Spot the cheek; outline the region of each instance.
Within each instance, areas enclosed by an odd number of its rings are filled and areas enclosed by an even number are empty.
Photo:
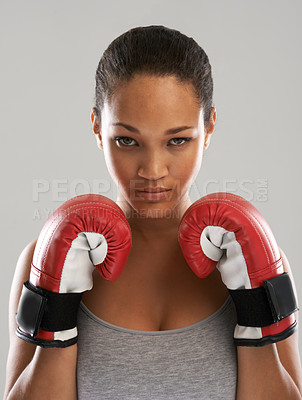
[[[192,184],[193,182],[197,176],[201,167],[203,156],[203,150],[201,147],[200,149],[194,160],[194,162],[192,165]]]
[[[190,186],[195,179],[199,171],[201,166],[203,153],[202,148],[199,144],[197,147],[192,147],[191,151],[187,153],[182,157],[181,162],[174,162],[170,169],[170,173],[177,181],[178,179],[181,186]]]
[[[131,158],[127,157],[120,152],[115,151],[107,144],[104,148],[104,155],[107,167],[110,174],[112,178],[116,184],[122,184],[129,180],[133,173],[134,166],[132,165]]]

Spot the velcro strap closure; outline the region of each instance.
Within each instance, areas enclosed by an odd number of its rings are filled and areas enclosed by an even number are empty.
[[[24,282],[17,312],[16,320],[20,328],[34,337],[38,334],[38,330],[41,329],[51,332],[66,330],[74,328],[77,323],[77,314],[80,301],[83,293],[55,293],[39,287],[36,287],[29,281]]]
[[[237,313],[237,324],[243,326],[262,327],[271,325],[287,317],[299,309],[297,305],[291,281],[288,273],[284,273],[263,282],[263,286],[252,289],[243,289],[233,290],[229,289],[229,292],[234,302]]]

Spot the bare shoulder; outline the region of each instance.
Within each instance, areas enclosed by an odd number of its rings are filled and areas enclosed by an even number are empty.
[[[9,393],[8,392],[24,369],[32,359],[35,352],[36,346],[22,340],[16,336],[17,323],[16,322],[16,314],[19,301],[21,294],[23,283],[24,282],[29,279],[31,263],[36,243],[36,239],[26,245],[20,254],[18,258],[11,286],[9,302],[9,337],[10,343],[7,362],[6,373],[6,388],[5,393]]]
[[[280,360],[282,364],[287,371],[290,375],[296,384],[302,394],[302,374],[300,357],[298,343],[298,330],[293,335],[286,339],[282,341],[276,343]],[[289,275],[291,279],[295,295],[298,303],[297,292],[292,271],[288,260],[284,252],[279,248],[283,263],[284,269]],[[298,320],[298,311],[295,314],[297,322]]]

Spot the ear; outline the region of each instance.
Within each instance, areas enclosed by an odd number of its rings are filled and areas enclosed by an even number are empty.
[[[98,116],[97,115],[97,111],[95,107],[94,106],[91,110],[90,117],[92,125],[92,130],[95,135],[97,141],[97,145],[102,151],[103,149],[103,145],[101,133],[101,128]]]
[[[213,107],[212,107],[209,121],[206,127],[205,128],[205,133],[204,146],[204,150],[206,150],[209,146],[212,133],[214,132],[216,119],[217,117],[216,109]]]

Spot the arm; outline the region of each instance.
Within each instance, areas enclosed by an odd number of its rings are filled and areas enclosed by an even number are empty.
[[[76,368],[78,331],[76,322],[78,309],[82,294],[93,287],[92,273],[96,267],[105,280],[112,281],[116,280],[122,272],[132,245],[131,228],[122,210],[111,200],[102,195],[88,194],[74,197],[61,205],[45,222],[36,243],[31,243],[20,256],[12,286],[10,304],[10,336],[11,344],[8,361],[6,399],[48,399],[63,400],[76,399]],[[17,311],[17,325],[15,320]]]
[[[262,399],[273,398],[293,400],[302,398],[302,376],[298,345],[298,332],[295,332],[293,335],[282,341],[261,347],[237,347],[238,363],[238,375],[237,400],[247,400],[251,399],[255,400]],[[285,272],[289,273],[293,286],[296,298],[297,294],[291,269],[288,261],[284,253],[280,250]],[[297,311],[296,314],[296,320],[298,320]]]
[[[41,399],[41,394],[44,399],[62,399],[67,400],[76,399],[76,368],[77,346],[75,345],[65,348],[41,348],[22,340],[16,336],[16,330],[17,326],[15,317],[19,300],[21,293],[23,282],[29,279],[30,268],[36,241],[33,241],[26,246],[22,252],[18,260],[11,288],[9,306],[9,332],[10,344],[7,362],[6,375],[6,384],[4,398],[8,400],[19,399]]]
[[[237,347],[238,371],[237,400],[255,400],[277,398],[278,400],[301,399],[301,368],[297,343],[297,322],[294,314],[297,309],[292,276],[286,268],[272,231],[262,215],[252,204],[240,196],[229,193],[221,192],[207,195],[193,203],[186,211],[180,223],[178,235],[180,244],[186,260],[196,275],[202,278],[208,276],[216,266],[221,274],[222,279],[229,291],[235,305],[237,316],[237,323],[234,330],[234,342]]]

